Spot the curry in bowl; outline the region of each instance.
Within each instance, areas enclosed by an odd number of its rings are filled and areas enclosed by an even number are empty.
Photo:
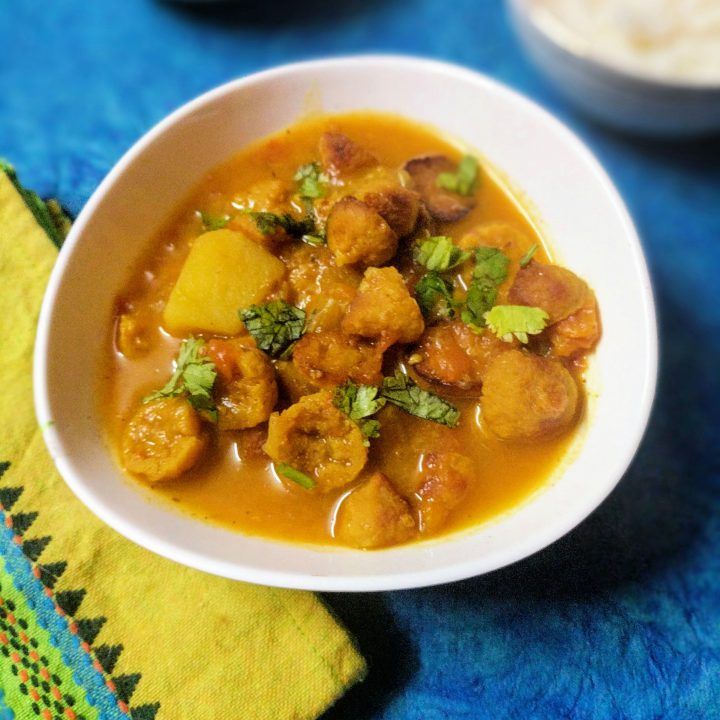
[[[485,521],[520,503],[547,480],[563,459],[585,409],[584,368],[600,336],[600,316],[593,291],[574,272],[552,263],[543,240],[520,203],[488,167],[434,131],[398,117],[369,113],[314,117],[254,144],[207,175],[153,240],[117,301],[102,395],[109,438],[121,466],[131,476],[193,515],[246,533],[299,542],[377,549],[444,534]]]

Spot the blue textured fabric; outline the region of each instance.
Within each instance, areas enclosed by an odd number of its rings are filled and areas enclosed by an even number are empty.
[[[4,699],[4,695],[1,688],[0,691],[0,720],[14,720],[14,714],[10,708],[6,704]]]
[[[720,282],[720,138],[674,144],[627,138],[587,123],[561,103],[520,54],[498,0],[345,0],[312,0],[226,6],[165,4],[148,0],[54,0],[46,3],[16,0],[0,4],[2,43],[0,66],[0,153],[15,162],[24,182],[46,195],[56,195],[76,213],[111,166],[136,138],[174,107],[218,83],[255,70],[300,58],[376,50],[405,52],[457,61],[495,76],[547,105],[586,139],[615,179],[639,226],[653,272],[661,320],[662,362],[659,394],[650,428],[633,468],[607,502],[577,530],[537,556],[489,576],[435,589],[356,596],[331,595],[328,599],[357,635],[372,664],[370,678],[328,713],[327,719],[364,718],[395,720],[456,718],[501,719],[615,718],[691,720],[720,717],[720,463],[717,449],[720,414]]]

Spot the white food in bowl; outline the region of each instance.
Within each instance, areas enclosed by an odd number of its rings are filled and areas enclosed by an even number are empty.
[[[539,23],[550,32],[565,33],[567,43],[574,43],[587,55],[639,74],[645,74],[656,79],[692,83],[720,84],[720,4],[715,0],[581,0],[532,0],[531,9]]]
[[[646,135],[676,137],[708,134],[720,131],[720,31],[717,27],[716,9],[712,16],[715,30],[708,28],[706,42],[680,40],[683,28],[675,28],[674,41],[669,34],[664,37],[665,50],[650,52],[647,36],[660,31],[644,29],[644,35],[637,30],[643,14],[630,15],[625,0],[610,0],[606,7],[603,0],[588,0],[588,4],[567,0],[507,0],[515,29],[529,56],[563,96],[589,115],[603,123]],[[645,37],[643,49],[631,47]],[[656,4],[664,0],[645,0]],[[616,6],[616,14],[607,9]],[[708,57],[704,64],[699,55]]]
[[[637,235],[619,196],[595,159],[569,131],[537,106],[499,84],[473,72],[436,62],[394,57],[360,57],[290,65],[229,83],[184,106],[143,137],[121,160],[97,190],[74,225],[54,269],[41,312],[35,358],[36,410],[52,457],[71,489],[104,521],[139,544],[189,566],[231,578],[286,587],[348,591],[392,589],[436,584],[488,572],[535,553],[570,530],[600,504],[620,479],[637,449],[648,418],[655,386],[657,357],[655,316],[651,288]],[[96,397],[107,327],[117,293],[156,229],[203,174],[250,142],[297,121],[311,93],[327,112],[367,109],[396,113],[429,124],[477,149],[539,208],[543,228],[560,261],[586,278],[597,294],[605,332],[591,363],[592,389],[601,389],[574,453],[543,489],[493,522],[434,540],[372,552],[293,544],[235,533],[168,510],[123,476],[106,444]]]

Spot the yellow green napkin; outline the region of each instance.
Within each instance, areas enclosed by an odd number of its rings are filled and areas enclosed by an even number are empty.
[[[57,251],[48,237],[42,204],[33,208],[33,200],[0,169],[0,388],[0,673],[0,709],[3,701],[18,719],[69,720],[240,720],[274,720],[315,718],[364,675],[365,664],[349,637],[314,594],[272,589],[225,580],[182,567],[139,548],[100,522],[73,496],[52,466],[34,417],[31,382],[32,350],[39,305]]]

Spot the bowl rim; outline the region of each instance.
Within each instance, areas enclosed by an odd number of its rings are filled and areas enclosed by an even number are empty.
[[[502,83],[481,73],[447,62],[396,54],[361,54],[288,63],[229,81],[192,99],[169,114],[144,134],[125,152],[98,186],[77,217],[53,267],[42,303],[37,329],[33,365],[33,380],[36,415],[48,449],[64,447],[61,434],[51,420],[51,395],[48,383],[48,348],[53,307],[77,243],[98,206],[127,167],[167,129],[208,103],[229,94],[291,74],[363,65],[369,68],[391,65],[437,72],[482,85],[510,98],[555,132],[584,160],[602,186],[625,229],[636,271],[642,285],[643,313],[648,351],[644,360],[645,380],[640,401],[640,420],[625,433],[625,454],[618,458],[604,483],[598,483],[594,493],[587,493],[579,510],[551,527],[550,531],[518,540],[512,547],[496,554],[490,563],[481,555],[437,569],[421,569],[401,574],[379,573],[356,576],[326,575],[251,567],[239,560],[231,562],[211,557],[201,552],[186,549],[159,537],[99,500],[81,477],[75,473],[64,453],[50,453],[58,472],[75,495],[101,520],[119,533],[142,547],[183,565],[228,578],[269,586],[320,591],[382,591],[438,585],[484,574],[512,564],[544,549],[572,530],[598,507],[619,483],[636,455],[649,421],[657,383],[658,359],[658,341],[655,305],[651,281],[639,237],[628,211],[613,183],[597,159],[575,133],[538,104]],[[461,536],[450,535],[436,543],[451,543]],[[318,545],[320,551],[333,550]]]
[[[716,81],[684,79],[670,77],[666,78],[631,66],[627,66],[586,50],[587,44],[571,30],[564,31],[560,29],[563,23],[555,17],[551,22],[541,22],[537,13],[531,6],[535,0],[505,0],[511,5],[511,10],[519,15],[538,33],[549,42],[569,56],[584,64],[618,80],[633,81],[644,84],[655,91],[671,91],[689,93],[720,93],[720,78]]]

